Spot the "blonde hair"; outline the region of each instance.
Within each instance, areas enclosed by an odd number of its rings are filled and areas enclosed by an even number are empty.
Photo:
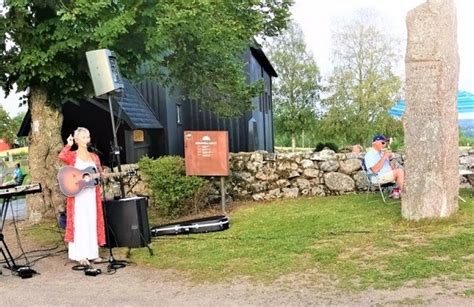
[[[86,128],[82,127],[78,127],[74,132],[74,136],[73,137],[76,142],[77,140],[77,139],[79,135],[79,134],[87,132],[88,134],[89,132],[90,131]]]

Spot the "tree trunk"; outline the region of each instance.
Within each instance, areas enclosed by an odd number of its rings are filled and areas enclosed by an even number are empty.
[[[34,223],[40,222],[43,217],[53,217],[59,210],[64,208],[64,198],[60,192],[57,181],[56,176],[60,163],[58,158],[58,154],[63,145],[61,138],[62,115],[57,108],[50,106],[47,102],[47,91],[41,88],[33,87],[31,90],[29,101],[29,109],[31,113],[31,127],[29,137],[29,151],[28,158],[31,183],[40,183],[43,189],[42,193],[32,194],[27,197],[29,220]]]
[[[293,134],[291,135],[292,147],[292,152],[295,152],[296,144],[296,138],[295,134]]]

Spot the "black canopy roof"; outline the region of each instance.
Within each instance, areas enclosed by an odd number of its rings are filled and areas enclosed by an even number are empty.
[[[141,129],[162,129],[163,127],[156,116],[153,112],[140,93],[131,83],[129,80],[124,79],[124,88],[122,92],[114,96],[112,105],[114,116],[123,120],[132,130]],[[93,98],[85,98],[77,100],[73,99],[68,100],[65,104],[72,103],[79,106],[84,103],[89,103],[107,112],[109,112],[108,100]],[[23,120],[18,132],[18,136],[27,136],[29,132],[31,124],[31,112],[28,110]],[[81,116],[81,114],[76,115]]]

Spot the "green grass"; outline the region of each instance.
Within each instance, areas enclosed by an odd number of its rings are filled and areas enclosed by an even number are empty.
[[[30,240],[34,242],[37,246],[47,246],[53,244],[60,245],[64,244],[62,238],[64,237],[64,233],[58,227],[56,221],[47,221],[30,227],[28,227],[23,231],[21,231],[21,235],[22,239]]]
[[[446,220],[414,222],[404,221],[400,215],[400,203],[385,206],[376,195],[369,197],[368,202],[365,195],[283,200],[266,204],[249,204],[231,213],[231,228],[224,232],[210,234],[160,238],[153,243],[156,257],[149,258],[145,250],[135,253],[137,259],[161,268],[171,268],[186,271],[196,277],[212,280],[214,276],[226,276],[230,278],[239,275],[249,276],[262,280],[272,280],[284,274],[313,269],[328,274],[337,280],[341,286],[353,288],[382,287],[397,287],[408,281],[444,276],[454,279],[473,278],[474,261],[467,256],[474,254],[473,202],[465,191],[466,204],[461,203],[460,212],[454,217]]]
[[[350,289],[385,288],[399,287],[409,281],[422,281],[438,277],[450,280],[474,279],[474,202],[467,190],[461,194],[468,202],[460,204],[460,211],[450,219],[413,222],[402,220],[400,212],[400,201],[385,206],[378,195],[348,195],[335,197],[305,198],[277,201],[270,203],[252,203],[241,205],[230,212],[231,226],[229,230],[206,234],[160,237],[153,240],[152,246],[155,256],[150,257],[146,248],[132,250],[132,259],[138,263],[163,269],[173,269],[184,272],[197,280],[215,281],[242,276],[258,281],[269,282],[287,274],[305,272],[317,282],[321,273],[335,281],[339,287]]]
[[[471,289],[464,291],[463,294],[468,297],[474,297],[474,289]]]

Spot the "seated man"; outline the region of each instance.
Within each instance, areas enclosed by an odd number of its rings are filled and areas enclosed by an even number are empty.
[[[404,171],[401,169],[397,169],[393,160],[393,154],[384,148],[390,140],[383,135],[378,134],[373,137],[372,147],[367,152],[364,159],[367,170],[369,174],[377,174],[377,176],[372,177],[374,183],[382,184],[392,182],[396,182],[397,186],[389,197],[400,198],[400,191],[403,186],[404,180]]]
[[[20,165],[20,163],[17,163],[13,172],[13,179],[17,185],[21,185],[23,182],[25,176],[22,171]]]
[[[19,163],[17,163],[14,170],[13,169],[12,175],[13,179],[10,181],[3,183],[2,186],[18,185],[22,185],[25,175],[22,171]]]

